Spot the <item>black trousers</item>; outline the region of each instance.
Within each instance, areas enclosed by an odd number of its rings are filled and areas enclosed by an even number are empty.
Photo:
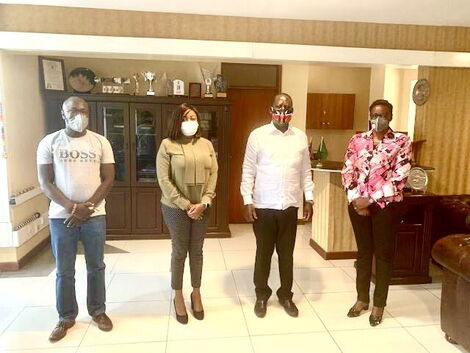
[[[254,282],[257,299],[267,299],[271,296],[272,291],[268,284],[272,256],[275,248],[278,255],[279,265],[279,270],[281,285],[277,292],[279,299],[283,300],[292,298],[293,268],[293,253],[295,244],[297,225],[297,207],[290,207],[284,210],[264,209],[256,209],[258,219],[254,221],[253,227],[256,238],[257,247],[254,274]]]
[[[395,233],[403,215],[402,210],[402,204],[398,202],[388,204],[383,210],[376,203],[369,207],[371,216],[359,216],[351,204],[348,209],[357,245],[358,251],[356,266],[357,275],[356,280],[356,288],[358,295],[357,299],[363,302],[369,303],[370,299],[369,294],[372,271],[372,263],[373,257],[375,254],[376,268],[376,283],[373,300],[374,306],[383,307],[386,305],[391,274],[395,239]]]

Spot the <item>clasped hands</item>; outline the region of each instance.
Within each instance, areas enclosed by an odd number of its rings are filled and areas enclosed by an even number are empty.
[[[206,207],[206,205],[202,203],[197,203],[199,204],[190,204],[187,209],[186,211],[188,216],[192,219],[197,220],[201,220],[203,216],[203,212],[205,211]]]
[[[352,202],[353,207],[357,214],[361,215],[362,216],[370,216],[370,212],[369,207],[371,203],[370,198],[366,197],[359,197],[361,198],[357,198],[354,200]]]
[[[90,217],[95,211],[94,204],[90,202],[83,203],[73,203],[69,209],[70,216],[63,223],[68,227],[73,227],[80,226],[83,222],[87,221]]]

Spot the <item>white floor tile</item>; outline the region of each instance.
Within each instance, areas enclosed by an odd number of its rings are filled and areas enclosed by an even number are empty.
[[[120,250],[126,251],[130,253],[171,253],[171,239],[143,239],[139,240],[133,240],[125,241],[123,245],[119,246]]]
[[[356,279],[356,268],[352,267],[341,267],[341,270],[352,279],[355,281]]]
[[[215,251],[222,251],[222,249],[220,245],[219,239],[210,238],[206,238],[204,241],[203,250],[204,252]]]
[[[145,353],[165,353],[166,346],[166,342],[153,342],[149,343],[142,343],[120,344],[105,345],[89,346],[81,346],[77,352],[78,353],[128,353],[132,352]]]
[[[237,337],[235,338],[207,339],[195,340],[173,341],[168,342],[166,353],[202,352],[210,353],[214,352],[233,353],[249,353],[253,352],[250,340],[248,337]]]
[[[297,235],[295,245],[295,250],[302,249],[309,249],[315,252],[311,246],[310,245],[310,236],[307,236]]]
[[[450,343],[445,339],[445,333],[441,330],[440,325],[433,325],[431,326],[411,327],[407,327],[406,330],[414,337],[431,353],[468,353],[462,346],[458,345],[454,345]]]
[[[107,304],[107,313],[113,322],[114,326],[113,330],[109,332],[104,332],[99,330],[94,322],[91,324],[80,346],[90,346],[106,344],[114,344],[140,342],[150,342],[165,341],[167,334],[169,315],[170,301],[153,301],[151,302],[139,302],[113,303]]]
[[[223,251],[223,255],[225,260],[226,267],[230,270],[249,269],[253,269],[255,263],[256,249],[250,250],[227,251]],[[275,258],[273,255],[273,259]]]
[[[253,269],[249,270],[232,270],[234,277],[239,297],[248,296],[255,296],[255,287],[253,281]],[[272,290],[274,297],[277,290],[280,286],[280,280],[279,273],[277,267],[277,263],[272,263],[270,276],[269,277],[268,284]],[[300,294],[302,293],[299,287],[298,287],[294,281],[292,291],[295,294]]]
[[[125,302],[138,301],[171,300],[171,292],[170,273],[165,272],[163,273],[153,273],[121,274],[117,273],[114,276],[107,291],[107,302]]]
[[[294,295],[293,300],[299,310],[299,316],[295,318],[288,315],[279,303],[277,299],[272,297],[268,302],[267,313],[264,318],[258,318],[254,313],[255,297],[247,297],[241,298],[244,314],[247,321],[248,329],[251,335],[266,335],[292,333],[313,332],[325,331],[325,328],[303,295]]]
[[[203,259],[203,271],[225,271],[226,269],[224,258],[222,252],[216,251],[211,251],[209,252],[204,252]],[[189,269],[188,258],[186,264],[185,268]]]
[[[439,299],[441,299],[442,291],[442,289],[438,288],[434,288],[436,289],[427,289],[427,290]]]
[[[252,234],[236,235],[232,234],[232,238],[228,238],[220,239],[220,244],[223,251],[231,251],[248,250],[252,250],[256,249],[256,241],[254,233],[250,233]]]
[[[23,309],[23,306],[17,305],[8,305],[8,302],[2,302],[4,303],[0,305],[0,334],[13,322]]]
[[[340,268],[347,267],[354,268],[354,262],[357,260],[353,259],[344,259],[340,260],[328,260],[336,267],[342,267]]]
[[[170,272],[170,266],[171,252],[165,253],[134,253],[120,254],[113,269],[113,273],[135,273],[158,272]]]
[[[286,334],[263,336],[253,336],[252,341],[255,353],[284,353],[288,352],[303,353],[341,353],[337,345],[328,333],[320,332],[316,332],[314,333]]]
[[[37,349],[29,350],[31,349],[11,350],[6,351],[4,352],[13,353],[76,353],[77,349],[77,347],[62,347],[58,348],[53,348]]]
[[[204,306],[205,316],[203,320],[198,320],[193,317],[191,313],[189,300],[186,302],[189,318],[189,323],[184,325],[177,322],[173,305],[169,323],[168,340],[171,341],[177,340],[198,339],[221,338],[247,336],[248,334],[241,306],[238,298],[218,298],[216,299],[204,299]]]
[[[201,294],[203,298],[216,298],[235,297],[237,296],[237,292],[234,280],[231,271],[207,271],[202,274],[201,289]],[[189,268],[185,273],[183,285],[183,292],[186,298],[189,300],[192,289]]]
[[[418,289],[414,290],[404,290],[390,291],[387,302],[387,310],[402,326],[416,326],[436,324],[440,323],[440,300],[428,291],[424,289]]]
[[[80,307],[80,313],[77,318],[75,326],[69,329],[65,338],[53,344],[48,341],[49,336],[58,321],[58,316],[54,307],[26,307],[0,337],[0,351],[7,350],[11,350],[47,348],[72,347],[78,347],[90,323],[90,318],[87,314],[85,308]]]
[[[15,278],[0,278],[0,303],[7,304],[10,306],[40,305],[41,305],[41,301],[33,294],[41,293],[44,287],[49,284],[49,279],[46,277],[19,277]]]
[[[403,328],[378,328],[380,327],[372,328],[366,330],[334,331],[330,332],[343,353],[374,353],[378,352],[383,353],[427,353],[426,349],[420,344]]]
[[[355,282],[339,268],[310,268],[304,269],[294,269],[294,279],[304,294],[305,293],[320,293],[350,291],[355,289]]]
[[[329,261],[323,259],[313,248],[303,249],[299,248],[294,250],[294,268],[306,268],[329,267],[334,267]]]
[[[369,323],[369,316],[371,312],[372,306],[370,306],[368,311],[363,312],[358,318],[351,318],[347,317],[347,313],[350,308],[356,301],[356,292],[343,292],[341,293],[322,293],[306,295],[308,300],[321,320],[328,330],[339,330],[362,329],[366,329],[371,327]],[[400,327],[400,324],[390,316],[390,314],[385,310],[382,323],[380,326],[381,328],[390,327]]]

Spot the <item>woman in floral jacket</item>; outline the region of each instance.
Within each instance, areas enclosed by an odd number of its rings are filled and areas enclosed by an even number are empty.
[[[403,190],[410,170],[411,150],[411,141],[407,135],[393,131],[388,125],[392,119],[393,107],[387,100],[376,100],[369,108],[371,129],[367,132],[354,135],[350,141],[345,155],[342,173],[342,182],[347,194],[349,205],[348,209],[358,249],[356,267],[357,271],[356,288],[358,295],[356,303],[351,308],[348,313],[348,317],[358,317],[363,310],[367,310],[369,306],[369,293],[372,270],[372,259],[375,254],[376,261],[376,283],[373,300],[373,308],[369,320],[371,326],[375,326],[381,323],[384,309],[386,302],[392,266],[392,259],[394,243],[394,235],[402,216],[401,205],[403,198]]]

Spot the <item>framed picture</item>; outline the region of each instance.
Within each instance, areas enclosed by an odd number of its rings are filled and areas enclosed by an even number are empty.
[[[44,91],[66,91],[64,61],[60,59],[49,58],[43,57],[39,57],[39,67],[41,83],[41,89]]]
[[[202,90],[201,87],[201,83],[197,83],[191,82],[189,84],[189,98],[201,98],[201,94]]]

